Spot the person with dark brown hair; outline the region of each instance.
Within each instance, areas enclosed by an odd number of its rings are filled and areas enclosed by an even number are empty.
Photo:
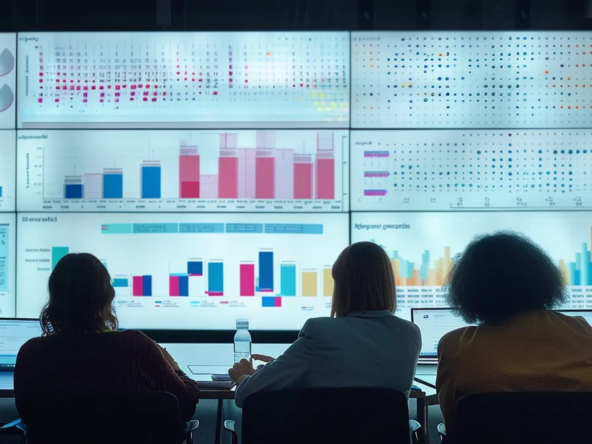
[[[31,339],[22,346],[17,357],[14,379],[16,405],[22,417],[26,417],[30,406],[47,400],[42,395],[47,392],[85,390],[107,391],[128,390],[169,392],[176,396],[180,405],[181,420],[188,421],[194,415],[199,395],[197,383],[186,376],[168,352],[142,333],[134,330],[117,331],[118,321],[112,306],[115,294],[108,271],[96,257],[90,254],[67,254],[59,261],[49,278],[49,301],[41,312],[40,321],[44,333],[42,337]]]
[[[239,385],[236,392],[236,405],[241,407],[246,397],[253,392],[283,389],[306,388],[365,387],[393,388],[409,394],[421,346],[420,330],[413,324],[394,316],[396,305],[396,292],[394,276],[390,260],[382,248],[371,242],[360,242],[347,247],[339,256],[333,267],[332,272],[335,283],[332,304],[331,317],[315,318],[307,321],[301,331],[297,340],[278,358],[274,360],[266,356],[255,355],[251,358],[271,362],[256,372],[251,361],[244,359],[228,371],[230,375]]]

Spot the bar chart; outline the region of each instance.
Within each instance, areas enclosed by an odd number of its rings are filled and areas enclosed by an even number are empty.
[[[549,253],[563,273],[569,296],[567,308],[592,308],[592,212],[548,212],[440,213],[410,213],[352,213],[352,241],[372,241],[382,246],[390,257],[397,284],[397,308],[402,316],[407,316],[409,307],[427,307],[446,306],[442,286],[455,258],[476,235],[501,231],[513,231],[523,234],[539,245]],[[513,266],[512,261],[508,257],[508,266]]]
[[[349,131],[302,130],[154,131],[18,131],[19,211],[55,210],[64,211],[204,211],[344,212],[349,209]]]
[[[286,328],[297,329],[311,316],[321,316],[329,313],[333,288],[331,271],[334,260],[349,241],[349,218],[347,214],[300,215],[214,214],[193,215],[181,214],[60,214],[49,216],[39,213],[19,214],[18,235],[19,255],[18,284],[20,289],[18,316],[27,317],[39,311],[46,298],[45,283],[52,269],[63,256],[71,252],[92,251],[108,268],[116,295],[115,305],[122,326],[130,328],[194,328],[196,321],[202,328],[231,329],[237,318],[248,317],[253,328],[268,329]]]
[[[19,105],[18,128],[188,128],[347,128],[349,124],[349,32],[198,32],[162,33],[21,33],[19,40],[19,63],[30,67],[19,71]]]
[[[12,130],[0,130],[0,212],[15,211],[16,201],[16,192],[15,188],[16,176],[16,131]]]

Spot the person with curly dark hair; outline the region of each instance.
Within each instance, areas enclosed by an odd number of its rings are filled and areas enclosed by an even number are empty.
[[[526,392],[539,391],[592,391],[592,328],[583,318],[567,316],[551,311],[565,303],[566,298],[563,274],[543,250],[524,236],[510,232],[501,232],[476,238],[455,262],[447,278],[447,302],[466,322],[477,325],[452,331],[442,338],[438,347],[439,364],[436,384],[441,408],[447,429],[454,429],[455,405],[462,396],[474,393],[516,391]]]
[[[25,422],[31,407],[38,403],[46,402],[43,396],[46,391],[107,390],[167,391],[176,396],[180,405],[181,420],[188,421],[194,415],[199,396],[198,384],[186,376],[168,352],[142,333],[134,330],[117,331],[118,321],[111,305],[116,295],[107,269],[95,256],[85,253],[65,255],[58,263],[49,278],[49,301],[42,311],[40,318],[43,336],[31,339],[24,344],[18,353],[14,377],[15,396],[17,408]]]

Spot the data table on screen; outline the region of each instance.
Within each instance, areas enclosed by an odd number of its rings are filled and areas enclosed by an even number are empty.
[[[15,98],[16,94],[16,33],[0,33],[0,129],[14,129],[16,124],[16,102]]]
[[[15,187],[16,179],[16,130],[0,130],[0,212],[15,211],[16,197],[16,191]]]
[[[592,208],[592,130],[548,130],[363,130],[351,132],[351,189],[353,210],[390,211],[524,210],[575,210]]]
[[[16,240],[15,219],[16,217],[14,213],[0,213],[0,317],[14,317],[16,313],[15,299],[16,255]]]
[[[575,212],[512,212],[428,213],[411,212],[399,213],[352,213],[352,242],[371,241],[381,245],[390,257],[397,284],[397,311],[400,316],[408,317],[410,308],[446,306],[442,287],[453,260],[478,235],[503,231],[514,231],[529,238],[545,250],[563,272],[568,296],[565,308],[592,309],[592,211]],[[523,266],[514,261],[509,257],[507,266]]]
[[[100,130],[20,130],[18,137],[18,211],[104,211],[251,212],[340,212],[349,210],[349,132],[345,130],[163,130],[146,131]]]
[[[109,270],[116,293],[114,303],[122,328],[202,329],[235,329],[237,319],[248,319],[252,329],[275,330],[298,330],[308,318],[329,315],[333,289],[332,266],[338,255],[349,242],[349,216],[345,214],[264,214],[207,214],[199,215],[177,214],[71,214],[21,213],[18,217],[18,297],[17,316],[22,317],[37,317],[47,297],[47,279],[58,261],[69,252],[89,252],[97,256]]]
[[[349,52],[350,40],[348,32],[235,32],[165,33],[20,33],[18,41],[19,79],[18,128],[25,128],[239,128],[347,128],[349,124]]]
[[[467,32],[352,32],[352,128],[591,128],[592,118],[592,32],[524,32],[515,31],[493,32],[489,31]]]

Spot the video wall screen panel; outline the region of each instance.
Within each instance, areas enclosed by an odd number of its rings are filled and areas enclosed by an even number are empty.
[[[523,234],[542,247],[553,259],[564,275],[569,297],[565,308],[592,309],[592,267],[590,250],[592,243],[592,211],[576,212],[502,212],[436,213],[420,212],[374,213],[352,213],[352,242],[371,241],[383,246],[390,256],[397,283],[397,311],[400,317],[410,317],[409,309],[413,307],[431,307],[446,306],[442,286],[454,259],[477,235],[502,231],[513,231]]]
[[[16,287],[15,283],[16,271],[16,244],[15,213],[0,213],[0,317],[14,317],[16,310],[16,295],[15,291]]]
[[[473,210],[579,210],[592,208],[592,130],[540,130],[376,130],[352,131],[351,175],[352,209],[358,211],[450,211]]]
[[[15,212],[16,194],[15,184],[16,182],[16,130],[0,130],[0,212]]]
[[[19,33],[19,81],[18,127],[24,129],[163,128],[349,128],[349,52],[350,38],[348,32],[226,32],[170,33]]]
[[[142,131],[104,130],[21,130],[18,137],[19,211],[68,211],[215,212],[340,212],[349,210],[349,130],[183,130]]]
[[[481,31],[477,32],[352,32],[352,128],[590,128],[592,120],[592,32],[522,32],[512,31],[504,32]]]
[[[16,33],[0,33],[0,130],[5,129],[15,129],[16,89]]]
[[[202,214],[72,214],[20,213],[18,219],[18,281],[19,295],[17,315],[21,317],[36,317],[47,298],[47,279],[60,258],[70,252],[92,252],[105,264],[111,275],[116,294],[114,303],[122,328],[203,329],[236,329],[236,319],[248,319],[250,328],[258,330],[299,330],[307,318],[329,315],[333,283],[331,268],[338,255],[349,243],[349,214],[300,214]]]

